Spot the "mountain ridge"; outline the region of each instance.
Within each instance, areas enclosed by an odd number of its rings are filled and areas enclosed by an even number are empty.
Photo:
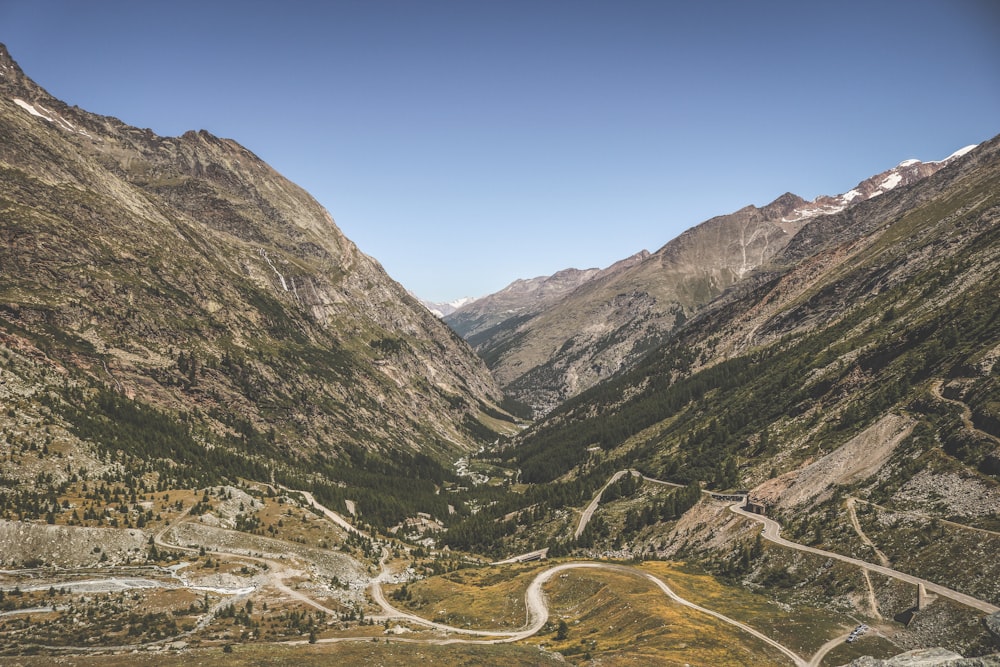
[[[513,425],[497,406],[502,396],[488,372],[468,347],[340,232],[327,210],[239,143],[201,130],[169,138],[64,104],[26,77],[0,46],[0,205],[5,221],[0,234],[0,259],[5,269],[0,291],[0,330],[22,376],[7,388],[40,382],[59,397],[52,405],[68,446],[98,467],[100,445],[82,435],[99,411],[153,410],[189,429],[203,430],[210,444],[256,465],[266,459],[286,473],[315,469],[314,459],[349,468],[362,453],[379,458],[429,457],[442,465]],[[61,377],[43,378],[23,364],[38,358]],[[188,460],[186,470],[197,477],[196,461]]]
[[[925,163],[910,159],[864,180],[847,193],[807,200],[788,192],[762,207],[750,205],[728,214],[716,216],[685,231],[652,253],[640,253],[625,261],[631,264],[612,274],[602,272],[530,310],[515,311],[498,305],[502,292],[482,298],[445,317],[445,321],[469,341],[489,365],[507,392],[516,400],[531,405],[539,415],[550,410],[560,402],[638,362],[653,341],[662,340],[697,310],[755,271],[763,267],[813,219],[837,213],[922,180],[972,149],[968,146],[939,161]]]
[[[0,654],[21,662],[152,663],[329,662],[536,664],[540,661],[744,664],[788,659],[801,664],[940,645],[967,655],[995,653],[1000,596],[1000,328],[1000,136],[909,185],[884,175],[871,186],[897,185],[833,213],[802,215],[810,204],[791,194],[708,221],[677,241],[610,267],[515,283],[522,315],[553,328],[535,335],[511,325],[497,361],[521,343],[557,343],[571,302],[590,317],[560,349],[572,363],[548,368],[579,375],[579,391],[531,424],[516,423],[498,406],[500,391],[470,348],[343,236],[326,210],[235,142],[201,131],[168,138],[57,103],[0,67],[0,577]],[[610,376],[594,380],[580,372],[605,363]],[[530,391],[539,377],[531,369],[514,379]],[[480,636],[455,653],[456,634]],[[555,567],[528,560],[573,556]]]

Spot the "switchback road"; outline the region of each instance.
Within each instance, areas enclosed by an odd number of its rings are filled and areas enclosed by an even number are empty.
[[[543,587],[555,574],[573,569],[599,569],[621,573],[646,579],[658,588],[674,602],[732,625],[764,642],[784,654],[798,667],[807,667],[807,661],[788,648],[759,631],[745,624],[691,602],[679,596],[664,582],[652,574],[633,567],[608,563],[590,562],[571,562],[554,566],[543,571],[534,578],[525,593],[526,623],[524,627],[513,631],[491,630],[471,630],[434,622],[394,608],[385,598],[377,582],[372,587],[373,596],[388,618],[401,619],[446,632],[491,637],[487,640],[452,640],[474,643],[509,643],[524,640],[534,635],[542,629],[548,621],[549,609]]]

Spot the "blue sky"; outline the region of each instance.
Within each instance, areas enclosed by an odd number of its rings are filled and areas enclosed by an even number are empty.
[[[606,266],[643,248],[655,250],[686,229],[712,216],[770,201],[788,190],[807,198],[847,191],[857,182],[908,158],[934,160],[1000,133],[1000,6],[989,0],[845,2],[517,1],[160,2],[36,2],[0,2],[0,39],[30,77],[65,102],[170,136],[199,128],[237,140],[315,196],[363,251],[379,260],[393,277],[422,298],[440,301],[495,292],[514,280],[576,267]]]

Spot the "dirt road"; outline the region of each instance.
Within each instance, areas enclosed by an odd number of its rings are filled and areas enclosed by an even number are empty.
[[[887,556],[880,550],[876,546],[864,532],[861,527],[855,509],[855,503],[856,499],[852,497],[847,498],[846,505],[851,523],[856,533],[865,544],[872,548],[881,565],[887,567],[891,564]]]

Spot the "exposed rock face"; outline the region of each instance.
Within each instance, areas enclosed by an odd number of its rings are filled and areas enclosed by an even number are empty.
[[[996,612],[986,617],[985,622],[987,629],[998,639],[1000,639],[1000,612]]]
[[[500,397],[497,386],[473,352],[338,230],[332,218],[315,200],[236,142],[201,131],[168,138],[63,104],[28,79],[0,45],[0,263],[5,277],[0,288],[0,330],[9,348],[17,347],[77,376],[82,384],[101,385],[166,410],[199,414],[209,428],[223,431],[245,421],[293,451],[337,453],[341,443],[368,448],[457,453],[476,444],[467,424]]]

